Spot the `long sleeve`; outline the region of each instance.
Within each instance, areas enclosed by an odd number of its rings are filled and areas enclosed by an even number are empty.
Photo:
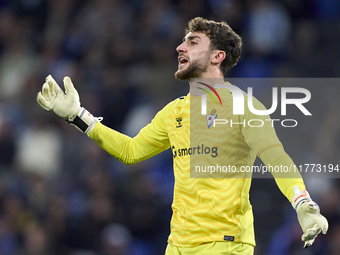
[[[89,135],[89,137],[99,145],[103,149],[111,155],[120,161],[126,164],[130,165],[141,161],[149,158],[167,149],[166,147],[164,148],[157,147],[149,143],[142,137],[140,133],[136,136],[132,138],[107,127],[104,125],[98,122],[93,129]]]
[[[287,198],[290,202],[294,194],[293,186],[298,186],[300,190],[304,190],[305,186],[302,178],[300,173],[292,160],[282,147],[272,147],[265,150],[258,155],[263,162],[267,167],[271,166],[272,167],[276,167],[280,168],[282,166],[286,166],[292,170],[288,173],[284,172],[277,172],[273,171],[272,174],[278,186],[281,191]]]
[[[118,160],[129,165],[136,163],[149,158],[166,150],[170,147],[170,143],[166,126],[166,120],[170,110],[171,112],[172,103],[170,103],[155,115],[152,121],[139,132],[138,135],[132,138],[114,130],[98,122],[88,136],[94,141],[103,149]]]

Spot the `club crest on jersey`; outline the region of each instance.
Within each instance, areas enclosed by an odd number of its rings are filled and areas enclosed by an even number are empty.
[[[176,119],[177,125],[176,123],[176,128],[179,128],[183,126],[182,123],[182,117],[177,117]]]
[[[209,115],[208,113],[206,116],[206,119],[208,128],[209,130],[210,126],[214,123],[214,121],[217,117],[216,111],[214,108]]]

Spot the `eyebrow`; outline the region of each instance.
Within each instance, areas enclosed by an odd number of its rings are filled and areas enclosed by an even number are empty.
[[[189,36],[189,37],[185,37],[183,38],[183,42],[185,42],[186,38],[189,40],[187,41],[190,41],[197,38],[200,39],[202,39],[198,36]]]

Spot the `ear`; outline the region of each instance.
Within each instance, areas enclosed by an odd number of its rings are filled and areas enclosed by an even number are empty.
[[[212,58],[211,62],[214,64],[220,64],[226,57],[226,53],[224,51],[220,50],[213,50],[212,54]]]

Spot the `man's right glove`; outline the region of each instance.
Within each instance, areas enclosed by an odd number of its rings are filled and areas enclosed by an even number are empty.
[[[328,227],[328,221],[324,216],[320,214],[320,209],[318,205],[312,200],[309,194],[306,190],[296,192],[291,202],[293,207],[297,213],[299,222],[304,234],[302,235],[301,240],[305,242],[304,247],[305,249],[312,245],[315,239],[322,230],[323,235],[327,233]]]
[[[84,108],[80,104],[79,94],[78,93],[69,77],[64,77],[64,84],[66,95],[62,90],[50,74],[46,79],[46,81],[43,85],[42,92],[39,92],[37,96],[37,101],[41,107],[48,111],[52,111],[59,116],[63,118],[69,123],[75,126],[84,133],[89,134],[92,130],[96,122],[101,121],[101,118],[96,118]]]

